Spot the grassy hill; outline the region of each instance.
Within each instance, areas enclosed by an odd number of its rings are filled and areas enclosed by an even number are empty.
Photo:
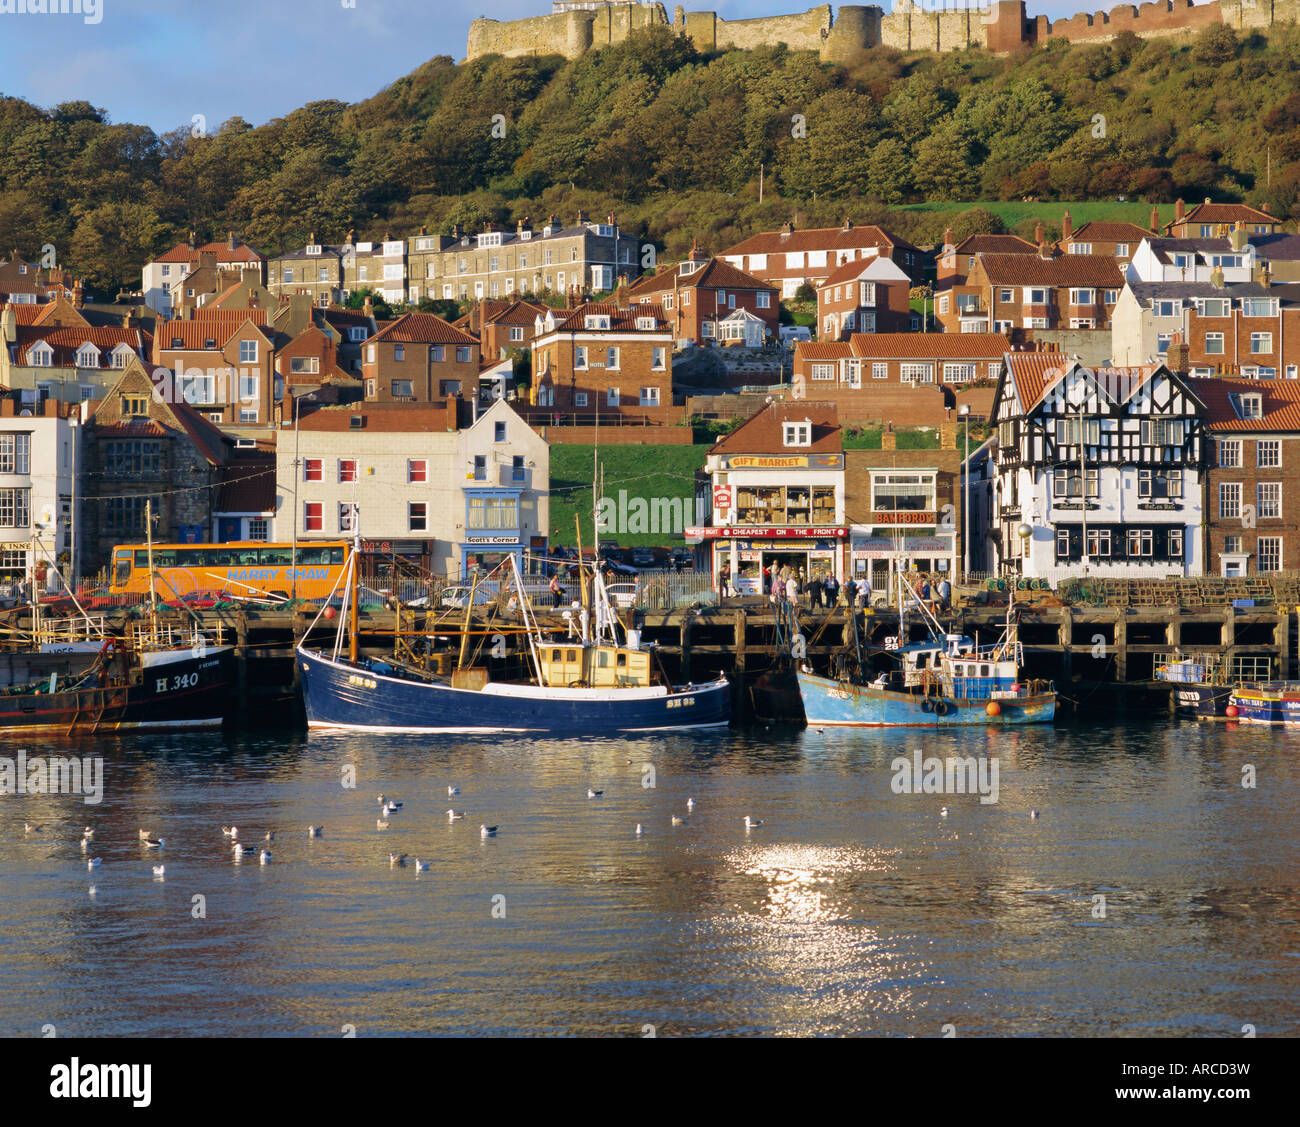
[[[603,497],[613,502],[608,511],[612,527],[600,533],[600,539],[614,539],[622,547],[683,545],[682,527],[694,523],[694,475],[704,464],[708,445],[684,446],[605,446],[600,449],[600,463],[604,472]],[[550,536],[552,545],[575,546],[575,516],[581,521],[583,545],[593,544],[592,445],[552,445],[550,452]],[[632,532],[644,522],[644,531]]]

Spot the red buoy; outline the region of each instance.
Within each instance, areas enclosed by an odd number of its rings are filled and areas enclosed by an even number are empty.
[[[1225,715],[1229,718],[1236,718],[1239,714],[1239,710],[1237,706],[1229,703],[1225,710]]]
[[[1001,714],[1001,707],[999,703],[995,701],[990,701],[986,707],[986,714],[991,717],[995,717]]]
[[[327,606],[323,612],[324,616],[327,620],[333,620],[336,616],[336,609],[332,606]]]

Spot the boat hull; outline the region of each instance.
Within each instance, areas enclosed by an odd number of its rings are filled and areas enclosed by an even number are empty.
[[[468,689],[381,674],[367,667],[299,648],[297,652],[308,725],[314,729],[364,730],[375,732],[551,733],[599,735],[622,732],[673,730],[727,726],[731,713],[731,685],[725,678],[705,684],[679,687],[670,692],[648,689],[545,689],[529,685],[491,684],[483,689]]]
[[[1207,683],[1178,683],[1173,686],[1173,700],[1176,715],[1201,719],[1217,719],[1226,717],[1226,708],[1233,690],[1231,686],[1215,685]]]
[[[227,647],[212,647],[197,655],[188,650],[156,655],[146,668],[136,668],[128,683],[96,685],[50,692],[0,692],[0,737],[49,732],[64,734],[97,733],[141,729],[197,729],[221,726],[229,709],[234,681],[234,653]]]
[[[799,671],[797,677],[808,725],[812,727],[935,727],[977,725],[1005,726],[1052,722],[1055,716],[1056,698],[1054,693],[999,699],[993,702],[986,698],[929,698],[929,709],[925,708],[926,698],[870,685],[856,685]],[[987,709],[990,702],[999,705],[998,715],[989,716]]]
[[[1228,702],[1237,709],[1236,721],[1247,723],[1254,723],[1296,727],[1300,725],[1300,684],[1290,683],[1284,687],[1270,688],[1266,686],[1250,687],[1240,686],[1232,692]]]

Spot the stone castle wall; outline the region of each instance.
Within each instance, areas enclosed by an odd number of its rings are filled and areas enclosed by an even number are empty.
[[[1050,21],[1046,16],[1026,17],[1024,0],[989,0],[984,5],[962,8],[925,6],[912,0],[899,0],[889,13],[876,6],[847,5],[834,12],[827,3],[798,14],[728,21],[711,11],[689,12],[677,5],[671,23],[663,4],[614,4],[592,11],[572,11],[503,22],[484,18],[471,22],[466,59],[492,54],[508,56],[556,54],[575,60],[590,50],[621,42],[634,30],[657,25],[670,26],[685,34],[700,51],[753,48],[781,43],[795,50],[814,50],[827,62],[844,62],[857,52],[880,44],[902,50],[953,51],[976,45],[1000,53],[1043,44],[1053,37],[1072,41],[1107,40],[1126,29],[1140,36],[1187,37],[1209,25],[1222,23],[1239,30],[1263,30],[1277,24],[1300,23],[1300,0],[1216,0],[1198,5],[1189,0],[1166,0],[1114,8]]]

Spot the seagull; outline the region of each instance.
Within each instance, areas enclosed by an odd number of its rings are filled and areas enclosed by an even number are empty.
[[[384,794],[378,796],[380,804],[384,807],[386,812],[391,811],[402,809],[403,803],[399,801],[389,800]]]
[[[481,824],[480,827],[481,836],[485,838],[488,837],[495,836],[499,826],[489,826],[485,824]]]
[[[100,858],[89,859],[87,863],[88,870],[92,871],[96,868],[100,866],[101,862]]]
[[[452,809],[448,809],[447,813],[449,822],[462,819],[465,817],[465,812]]]
[[[447,790],[448,796],[454,796],[460,794],[460,787],[452,785],[454,786],[448,786]]]
[[[269,863],[272,858],[271,850],[265,849],[260,850],[259,859],[260,864],[265,865]]]
[[[674,826],[679,826],[683,824],[683,819],[679,816],[673,815],[671,819],[671,824]]]
[[[688,798],[686,804],[688,811],[693,811],[696,804],[694,798]]]
[[[644,832],[643,827],[641,823],[637,823],[635,830],[636,835],[641,836]]]
[[[83,835],[86,840],[89,840],[93,838],[95,830],[89,826],[85,826],[83,829]]]
[[[949,812],[948,808],[944,805],[939,812],[941,817],[946,818]]]
[[[314,838],[319,838],[323,836],[323,826],[317,825],[309,825],[309,837]]]
[[[158,878],[164,877],[165,873],[165,865],[157,865],[152,867],[153,875]]]
[[[390,867],[404,865],[408,856],[403,853],[390,852]]]
[[[24,823],[24,833],[27,834],[35,833],[43,831],[44,827],[43,826],[33,825],[29,823]]]
[[[400,811],[402,803],[389,803],[384,806],[382,810],[383,816],[387,817],[396,812]]]
[[[90,885],[88,889],[88,894],[92,897],[96,895],[97,889],[95,885]]]
[[[750,829],[764,825],[762,821],[746,815],[744,819],[745,828]]]
[[[383,830],[388,828],[390,823],[381,817],[380,819],[377,819],[377,829]]]
[[[146,848],[153,849],[162,849],[165,845],[165,839],[149,837],[143,840],[143,844]]]
[[[268,831],[265,835],[264,840],[268,842],[274,840],[275,835],[274,831]]]
[[[587,796],[589,799],[596,798],[603,796],[604,790],[596,790],[590,787],[587,789]]]
[[[1039,812],[1035,809],[1031,809],[1030,814],[1031,819],[1037,819],[1039,816]]]
[[[250,855],[258,851],[256,846],[235,843],[233,847],[233,851],[236,856]]]
[[[824,728],[819,727],[815,730],[819,734],[824,734]]]
[[[431,870],[431,861],[422,861],[419,858],[415,859],[416,872],[426,872]]]
[[[222,832],[224,836],[232,838],[237,838],[238,834],[238,830],[236,826],[224,827],[222,827]]]

